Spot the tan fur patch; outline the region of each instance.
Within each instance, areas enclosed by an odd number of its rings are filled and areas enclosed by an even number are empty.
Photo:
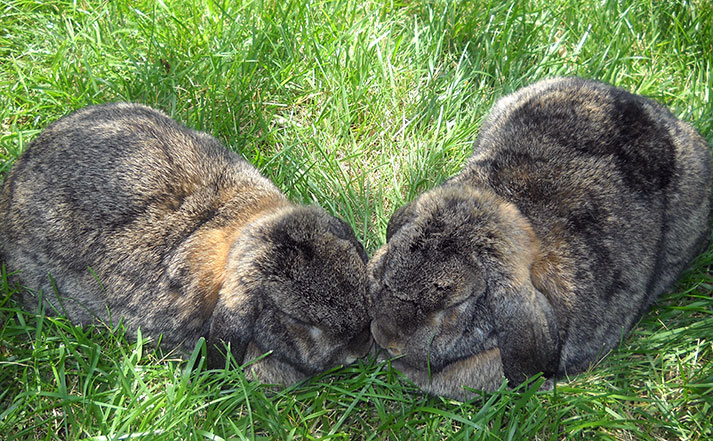
[[[229,252],[233,242],[239,234],[240,229],[224,229],[209,230],[199,236],[200,249],[197,249],[192,257],[199,278],[198,287],[200,292],[204,293],[206,304],[214,305],[217,300],[219,291],[222,286],[225,276],[225,268]]]
[[[568,306],[572,306],[573,300],[574,281],[571,278],[573,264],[571,263],[562,250],[567,249],[568,245],[561,235],[556,233],[550,235],[558,238],[547,242],[545,246],[539,252],[532,266],[531,273],[531,277],[533,286],[547,297],[549,301],[557,300],[558,303],[563,303]]]
[[[286,200],[280,197],[263,198],[249,209],[241,210],[240,214],[245,212],[249,214],[240,216],[237,212],[229,223],[220,227],[197,232],[190,256],[192,272],[197,276],[197,289],[203,296],[205,307],[211,310],[217,301],[219,292],[225,280],[227,259],[232,246],[241,234],[244,227],[252,221],[287,204]]]
[[[512,203],[504,202],[499,204],[498,208],[503,219],[507,221],[511,221],[515,227],[514,232],[520,232],[523,234],[510,237],[512,249],[510,255],[505,257],[511,259],[510,265],[513,270],[513,279],[512,281],[515,286],[521,286],[530,279],[530,274],[531,266],[538,252],[539,246],[539,241],[529,222]]]

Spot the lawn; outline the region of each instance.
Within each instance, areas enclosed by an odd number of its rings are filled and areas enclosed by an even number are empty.
[[[396,208],[457,172],[469,154],[481,121],[496,98],[541,78],[574,74],[599,79],[657,99],[713,142],[713,0],[575,2],[571,0],[481,1],[392,0],[116,1],[0,0],[0,180],[31,139],[50,122],[87,104],[135,100],[161,109],[186,125],[209,132],[255,165],[294,201],[319,204],[350,223],[370,254],[384,243],[387,220]],[[0,277],[0,438],[8,440],[243,440],[247,439],[464,440],[704,440],[713,439],[713,251],[708,250],[622,341],[621,345],[590,372],[559,382],[554,391],[537,392],[538,382],[515,391],[504,389],[462,403],[425,395],[387,364],[368,359],[333,370],[286,390],[248,382],[239,369],[208,371],[201,363],[199,345],[189,361],[158,351],[140,335],[125,335],[120,325],[79,329],[61,318],[39,316],[22,310],[14,297],[21,288]]]

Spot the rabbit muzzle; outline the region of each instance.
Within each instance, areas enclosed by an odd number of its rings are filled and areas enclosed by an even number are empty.
[[[370,352],[373,345],[373,341],[369,327],[366,327],[363,331],[350,340],[348,344],[348,348],[349,352],[346,358],[345,364],[350,364],[358,359],[366,356]]]
[[[400,356],[404,354],[403,345],[402,343],[403,339],[399,336],[398,332],[393,332],[387,327],[380,324],[376,319],[371,322],[371,332],[377,344],[382,348],[387,350],[391,356],[396,357]]]

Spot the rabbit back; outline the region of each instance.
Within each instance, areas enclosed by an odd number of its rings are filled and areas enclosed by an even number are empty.
[[[560,78],[536,83],[498,100],[484,121],[470,157],[459,174],[396,210],[388,224],[385,245],[373,255],[368,267],[372,319],[371,330],[376,342],[395,359],[391,362],[427,392],[463,399],[472,396],[464,387],[494,391],[505,377],[513,386],[540,372],[548,379],[584,371],[614,348],[660,293],[670,288],[682,271],[708,243],[711,225],[711,149],[697,132],[654,101],[601,83],[577,78]]]
[[[39,291],[44,298],[47,312],[66,315],[76,323],[88,323],[95,319],[123,318],[130,329],[142,326],[145,336],[163,333],[166,344],[194,343],[206,326],[216,300],[221,268],[202,265],[204,277],[186,277],[193,270],[190,263],[215,261],[219,254],[228,254],[230,226],[244,222],[259,209],[284,206],[288,203],[276,187],[256,170],[209,135],[186,128],[160,112],[142,105],[118,103],[84,108],[51,124],[28,147],[11,169],[0,196],[0,211],[5,215],[0,231],[4,238],[1,251],[9,268],[19,270],[19,281],[36,292],[22,294],[27,307],[36,307]]]
[[[577,78],[560,78],[536,83],[498,101],[483,125],[474,150],[462,173],[449,183],[484,186],[515,206],[530,223],[539,241],[539,251],[531,270],[532,284],[546,296],[554,307],[560,331],[561,354],[560,375],[581,371],[617,344],[655,299],[673,284],[681,272],[707,244],[711,223],[711,151],[705,140],[688,124],[679,120],[664,107],[651,100],[605,84]]]

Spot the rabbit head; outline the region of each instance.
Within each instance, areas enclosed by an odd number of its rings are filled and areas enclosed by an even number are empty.
[[[226,342],[238,363],[260,358],[249,366],[252,374],[263,383],[290,384],[339,364],[349,363],[367,353],[371,345],[367,304],[365,263],[366,254],[350,227],[343,221],[327,214],[323,209],[311,206],[291,206],[252,222],[233,245],[228,258],[226,279],[219,293],[218,302],[212,316],[209,334],[209,365],[218,366],[226,364],[221,352]]]
[[[546,298],[533,287],[529,272],[537,250],[537,241],[529,225],[516,208],[490,192],[463,185],[441,187],[427,192],[398,210],[390,220],[387,230],[387,244],[373,256],[368,269],[371,300],[371,330],[376,342],[395,359],[393,363],[424,390],[440,395],[462,398],[466,396],[463,387],[492,390],[501,385],[503,375],[515,384],[521,382],[531,374],[543,371],[547,376],[556,372],[558,355],[555,319]]]

